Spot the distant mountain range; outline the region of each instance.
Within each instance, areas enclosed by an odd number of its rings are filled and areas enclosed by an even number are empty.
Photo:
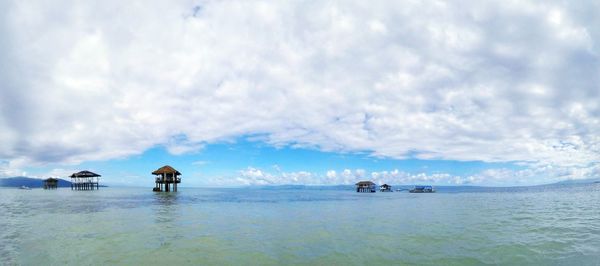
[[[21,177],[0,178],[0,187],[17,187],[26,186],[32,188],[39,188],[43,187],[43,180],[41,179],[27,177],[19,176]],[[61,187],[69,187],[71,186],[71,182],[62,179],[58,179],[58,186]]]
[[[555,183],[556,184],[581,184],[596,183],[600,183],[600,178],[594,178],[590,179],[582,179],[570,180],[566,180]]]
[[[20,177],[0,178],[0,187],[19,187],[24,186],[32,188],[43,188],[43,179],[33,178],[29,177],[19,176]],[[63,179],[58,178],[58,187],[71,187],[71,182]],[[108,186],[100,184],[99,187],[106,187]]]

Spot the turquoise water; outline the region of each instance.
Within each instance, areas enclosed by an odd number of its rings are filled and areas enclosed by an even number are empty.
[[[352,189],[309,189],[287,188],[265,189],[198,189],[182,188],[176,193],[152,193],[149,188],[102,188],[98,191],[0,189],[0,256],[2,265],[95,265],[116,264],[121,265],[160,264],[183,265],[394,265],[412,264],[427,265],[471,265],[490,264],[513,265],[600,265],[600,184],[512,189],[442,189],[436,194],[411,194],[404,192],[365,194],[354,193]]]

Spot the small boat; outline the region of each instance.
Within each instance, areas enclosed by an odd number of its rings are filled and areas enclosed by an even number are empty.
[[[22,186],[20,187],[19,188],[19,189],[26,190],[31,190],[31,188],[26,186]]]
[[[435,191],[433,187],[431,186],[416,186],[412,189],[408,191],[411,193],[435,193]]]

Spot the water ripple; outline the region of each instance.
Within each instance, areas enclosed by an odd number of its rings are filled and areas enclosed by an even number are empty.
[[[281,264],[360,265],[364,264],[477,265],[493,264],[516,265],[564,264],[598,265],[600,260],[600,185],[585,186],[467,190],[423,195],[403,193],[360,194],[349,190],[276,189],[182,189],[176,193],[153,193],[145,189],[102,189],[98,191],[42,190],[21,191],[0,189],[0,208],[4,211],[0,219],[0,257],[5,265],[74,264],[118,264],[127,265],[150,264],[249,264],[277,265]]]

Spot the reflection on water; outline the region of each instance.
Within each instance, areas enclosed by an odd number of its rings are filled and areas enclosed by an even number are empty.
[[[176,204],[177,202],[178,196],[179,196],[177,192],[154,192],[153,194],[153,198],[155,202],[156,205],[170,206]]]
[[[0,252],[1,264],[37,265],[42,264],[110,264],[133,265],[145,264],[210,265],[254,264],[269,265],[294,264],[344,265],[351,264],[423,264],[427,265],[466,264],[566,264],[597,265],[600,260],[600,184],[592,185],[528,188],[486,189],[458,188],[434,194],[385,193],[363,194],[348,190],[291,188],[257,189],[181,189],[176,193],[156,193],[143,189],[127,189],[109,188],[93,191],[0,189]]]
[[[154,225],[151,227],[154,232],[153,238],[158,245],[161,251],[168,251],[172,249],[172,244],[183,237],[184,232],[180,230],[181,226],[181,219],[180,207],[187,203],[182,202],[184,197],[181,196],[180,192],[153,192],[153,203],[151,208],[154,218]]]
[[[154,203],[152,207],[153,212],[155,215],[155,220],[157,224],[161,227],[167,228],[171,228],[173,224],[174,219],[178,212],[178,196],[177,192],[168,192],[170,193],[162,192],[154,192],[153,195]]]

